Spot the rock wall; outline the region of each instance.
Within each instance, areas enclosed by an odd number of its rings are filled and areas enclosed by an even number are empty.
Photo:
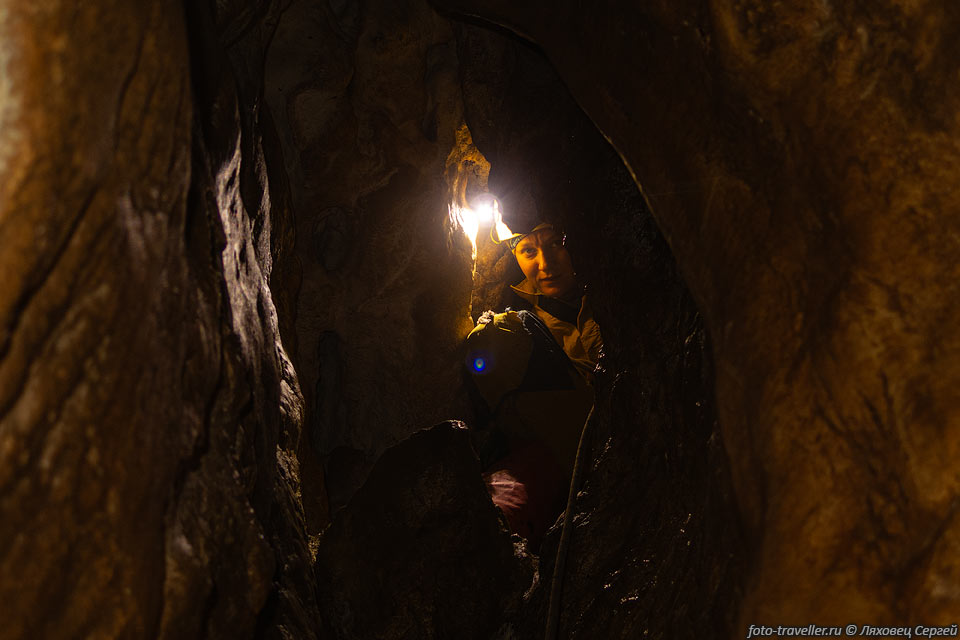
[[[309,456],[319,456],[327,473],[326,491],[334,508],[345,504],[383,448],[424,426],[467,413],[456,349],[472,326],[467,313],[471,286],[471,257],[461,233],[450,226],[444,168],[463,118],[452,29],[424,1],[328,3],[324,0],[296,0],[285,10],[272,44],[266,70],[266,99],[276,119],[296,211],[297,255],[304,269],[297,311],[298,365],[308,409]],[[318,513],[311,528],[318,531],[326,519]]]
[[[503,624],[505,617],[518,614],[526,592],[533,586],[535,561],[527,552],[524,542],[506,532],[504,518],[490,500],[468,432],[462,423],[448,422],[421,431],[386,451],[378,460],[365,483],[346,507],[337,513],[320,541],[317,557],[317,576],[324,588],[320,598],[324,628],[329,637],[345,640],[372,638],[410,639],[433,638],[482,639],[507,636],[509,627]]]
[[[2,638],[117,637],[279,637],[309,638],[316,607],[300,504],[295,452],[301,424],[302,402],[295,373],[284,352],[269,283],[273,266],[288,273],[289,235],[270,233],[272,222],[285,218],[283,182],[264,163],[271,127],[258,108],[257,67],[277,7],[197,3],[185,15],[181,3],[45,3],[38,6],[0,3],[0,137],[0,274],[0,613]]]
[[[456,27],[466,118],[478,147],[491,162],[489,186],[509,206],[528,206],[564,229],[575,268],[588,287],[588,296],[605,339],[597,382],[597,421],[582,453],[588,472],[576,502],[561,605],[560,638],[721,638],[731,634],[741,592],[743,543],[727,460],[716,421],[709,342],[699,314],[640,193],[619,157],[579,108],[541,51],[502,32],[463,24]],[[555,527],[541,548],[539,581],[509,625],[522,638],[542,638],[560,530]],[[516,263],[504,247],[483,246],[480,264]],[[512,303],[497,268],[489,269],[488,278],[499,285],[504,302]]]
[[[747,538],[749,572],[736,635],[743,638],[747,624],[948,623],[958,610],[957,513],[960,479],[952,462],[960,445],[960,409],[954,392],[958,379],[958,246],[957,193],[950,186],[958,173],[956,64],[960,16],[951,2],[770,3],[710,1],[593,4],[588,12],[575,2],[516,4],[494,0],[477,3],[442,0],[437,5],[502,24],[540,44],[577,100],[619,151],[644,193],[704,317],[715,361],[717,409]]]
[[[0,638],[115,637],[310,638],[354,629],[334,619],[350,589],[324,591],[352,569],[339,563],[341,537],[315,541],[322,574],[316,582],[307,540],[328,522],[325,494],[336,507],[348,502],[381,450],[427,424],[468,414],[460,382],[458,344],[470,324],[471,250],[448,219],[447,159],[464,118],[490,164],[489,187],[508,199],[520,192],[567,229],[575,263],[588,282],[606,342],[588,476],[577,503],[561,626],[569,637],[744,637],[747,624],[950,623],[957,609],[958,404],[958,239],[954,182],[958,172],[956,64],[960,15],[947,1],[761,4],[718,0],[600,4],[437,0],[445,9],[494,21],[537,42],[546,55],[474,25],[452,25],[422,2],[161,2],[149,7],[114,2],[21,4],[0,0],[0,576]],[[460,492],[419,513],[431,527],[446,521],[445,500],[463,500],[499,568],[512,587],[503,600],[473,610],[479,620],[502,608],[501,636],[539,637],[558,531],[547,537],[538,582],[524,594],[529,562],[496,527],[469,472],[459,474]],[[395,450],[332,532],[377,520],[377,496],[437,497],[429,491],[404,493]],[[482,243],[476,304],[501,306],[495,282],[510,279],[511,260]],[[574,99],[600,128],[632,175],[573,104]],[[438,635],[456,622],[440,610],[431,620]],[[462,442],[438,454],[468,461]],[[300,498],[299,460],[309,484]],[[434,551],[413,545],[403,558]]]

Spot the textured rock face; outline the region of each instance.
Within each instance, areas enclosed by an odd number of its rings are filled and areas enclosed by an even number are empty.
[[[524,34],[541,44],[576,98],[621,153],[641,187],[702,311],[715,353],[718,412],[752,556],[740,623],[846,623],[853,619],[892,623],[923,619],[949,623],[958,608],[958,525],[955,518],[960,478],[952,462],[959,446],[960,410],[954,390],[958,381],[958,253],[956,176],[958,169],[955,66],[960,18],[951,3],[826,3],[696,2],[593,5],[587,13],[576,3],[444,2],[444,7],[482,16]]]
[[[451,27],[422,0],[386,3],[297,0],[282,15],[268,58],[266,98],[276,116],[297,214],[297,254],[304,269],[297,316],[298,366],[307,403],[309,441],[326,466],[331,506],[343,505],[384,447],[426,425],[464,414],[457,349],[470,327],[467,311],[470,297],[471,269],[469,248],[449,223],[445,162],[462,119],[455,49]],[[314,528],[324,523],[318,515]]]
[[[539,583],[528,592],[530,567],[499,528],[461,433],[447,426],[416,436],[385,455],[364,488],[319,543],[320,582],[314,580],[297,482],[300,423],[327,466],[333,503],[340,506],[361,482],[378,451],[426,424],[462,414],[457,343],[469,327],[470,249],[448,222],[444,168],[463,117],[491,163],[490,187],[508,200],[531,202],[566,227],[575,263],[588,281],[606,344],[588,477],[578,501],[560,625],[567,637],[742,637],[749,623],[953,622],[958,597],[957,452],[958,312],[957,145],[957,10],[947,3],[700,2],[580,3],[436,2],[507,25],[541,44],[560,77],[534,52],[476,27],[452,26],[421,2],[294,2],[27,3],[0,3],[0,637],[306,638],[355,635],[540,637],[558,532],[546,539]],[[481,244],[479,305],[500,307],[506,300],[491,283],[517,277],[510,259]],[[308,496],[314,533],[326,522],[322,473],[313,468]],[[645,192],[641,199],[619,161],[571,102],[565,86],[612,142]],[[676,271],[646,209],[650,208],[677,261]],[[400,578],[431,576],[411,590]],[[709,389],[716,369],[716,422]]]
[[[320,604],[330,637],[354,640],[369,638],[489,638],[499,631],[504,617],[515,613],[524,593],[532,584],[534,568],[519,538],[509,536],[480,476],[480,467],[466,431],[461,423],[446,423],[418,433],[383,454],[350,504],[338,513],[322,537],[317,555],[317,576],[325,587]]]
[[[0,493],[2,497],[0,611],[4,638],[54,637],[68,632],[109,637],[155,633],[163,607],[165,521],[175,498],[172,489],[202,437],[207,401],[216,384],[217,329],[188,320],[203,301],[186,251],[184,227],[189,180],[191,106],[187,53],[182,16],[176,3],[158,3],[152,10],[97,6],[78,10],[72,23],[60,2],[37,8],[3,4],[3,128],[0,211],[4,249],[0,257],[0,390]],[[124,51],[125,65],[113,64],[115,51]],[[40,615],[54,601],[63,605]]]
[[[304,622],[314,605],[298,494],[295,450],[303,407],[296,378],[281,344],[268,281],[273,263],[284,264],[283,234],[271,245],[270,219],[284,217],[282,185],[269,181],[260,140],[270,129],[258,118],[247,58],[227,55],[236,27],[246,40],[242,50],[254,58],[272,7],[265,3],[253,21],[236,7],[195,4],[185,17],[180,3],[162,2],[151,6],[101,2],[76,6],[55,2],[35,6],[0,3],[0,122],[0,237],[0,510],[0,638],[91,637],[248,637],[275,634],[303,625],[296,637],[312,637]]]
[[[715,423],[710,360],[702,323],[640,193],[619,158],[577,106],[541,53],[503,34],[475,27],[457,27],[466,117],[478,146],[491,161],[490,186],[508,205],[521,206],[520,193],[526,193],[526,204],[565,229],[575,268],[584,279],[604,337],[604,354],[598,376],[597,423],[584,454],[588,470],[585,484],[577,499],[560,616],[560,637],[579,638],[701,638],[729,636],[741,591],[742,544],[727,462]],[[559,533],[555,528],[542,547],[539,582],[516,618],[517,633],[523,638],[542,638]],[[481,253],[481,265],[499,264],[504,248],[488,246]],[[485,272],[494,280],[498,275],[496,267]]]

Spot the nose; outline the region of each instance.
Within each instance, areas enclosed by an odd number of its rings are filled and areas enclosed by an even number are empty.
[[[539,270],[549,274],[554,263],[554,257],[550,251],[541,249],[539,253]]]

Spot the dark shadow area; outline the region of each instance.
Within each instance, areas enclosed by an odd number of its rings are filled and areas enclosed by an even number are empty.
[[[534,47],[501,30],[461,22],[456,27],[466,120],[478,148],[491,163],[489,188],[510,207],[519,192],[534,200],[543,217],[565,229],[575,267],[584,279],[604,337],[604,352],[598,374],[598,425],[588,449],[588,475],[576,503],[570,559],[566,569],[561,634],[573,638],[614,637],[690,638],[726,637],[733,626],[742,576],[743,548],[727,462],[716,422],[709,341],[699,314],[636,185],[616,153],[577,106],[543,55]],[[559,528],[555,528],[542,549],[539,585],[517,623],[524,637],[536,637],[542,627]],[[504,248],[481,243],[480,264],[498,264],[493,257]],[[478,301],[486,308],[511,304],[510,293]],[[504,271],[491,268],[494,278]]]
[[[405,638],[543,638],[549,585],[562,576],[560,638],[742,638],[757,624],[951,625],[960,606],[960,403],[960,232],[960,127],[956,71],[960,10],[955,2],[699,0],[527,0],[163,0],[153,3],[54,0],[3,4],[0,10],[0,582],[0,640],[44,637],[277,640]],[[451,215],[451,161],[473,154],[490,168],[482,183],[510,210],[530,209],[567,235],[542,244],[582,278],[605,343],[596,373],[596,421],[581,454],[585,481],[570,506],[567,568],[558,568],[560,528],[549,529],[537,556],[505,529],[464,424],[477,425],[463,377],[467,337],[479,312],[517,304],[507,288],[521,278],[511,256],[482,237],[478,257]],[[551,368],[533,352],[558,334],[521,323],[526,372]],[[510,391],[562,391],[557,380],[526,374]],[[460,20],[453,12],[477,14],[512,31]],[[554,298],[573,302],[578,286],[563,286]]]
[[[252,212],[268,182],[274,212],[270,245],[259,239],[258,249],[276,263],[272,285],[282,336],[291,347],[306,401],[299,449],[306,528],[317,563],[316,601],[324,632],[335,637],[484,637],[494,633],[539,639],[543,631],[560,528],[551,528],[537,558],[499,527],[462,434],[444,445],[443,429],[407,436],[446,417],[474,422],[461,375],[463,338],[480,311],[522,306],[508,287],[522,278],[512,255],[482,232],[472,284],[468,246],[447,218],[448,160],[463,122],[490,165],[488,188],[508,207],[531,207],[566,233],[569,250],[605,339],[596,379],[596,423],[582,456],[586,476],[576,503],[559,620],[562,637],[724,638],[730,634],[741,592],[743,548],[724,449],[717,429],[709,341],[703,323],[639,190],[620,158],[577,105],[541,50],[500,29],[443,19],[417,3],[394,11],[332,12],[322,4],[299,2],[267,21],[257,42],[269,51],[244,51],[209,38],[198,75],[222,80],[198,88],[204,128],[198,135],[227,163],[233,132],[242,132],[239,195]],[[271,635],[279,620],[292,629],[310,615],[314,593],[281,572],[259,622],[261,635]],[[266,80],[236,72],[236,84],[224,81],[217,68],[250,69],[253,53],[266,62]],[[473,617],[451,615],[465,599],[474,601]],[[193,12],[190,20],[211,28],[212,17]],[[221,105],[239,104],[236,117],[224,119]],[[252,228],[258,239],[265,230],[254,215]],[[265,512],[270,506],[260,497],[254,507]],[[466,573],[445,568],[471,565]]]

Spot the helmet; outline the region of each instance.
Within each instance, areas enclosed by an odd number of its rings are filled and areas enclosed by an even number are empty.
[[[552,224],[544,222],[540,214],[535,200],[528,189],[522,189],[513,192],[501,199],[502,208],[498,206],[495,212],[495,223],[491,230],[491,238],[495,244],[504,243],[513,251],[521,240],[529,234],[544,228],[553,228]]]

